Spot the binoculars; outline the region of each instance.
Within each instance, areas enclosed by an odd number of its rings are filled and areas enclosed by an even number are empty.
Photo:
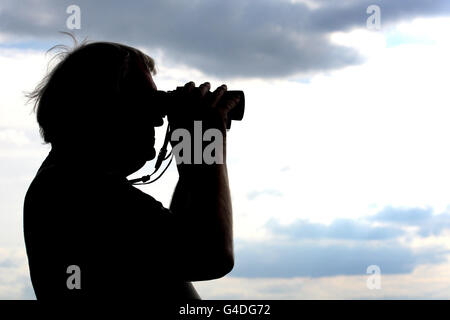
[[[243,119],[245,107],[245,96],[243,91],[234,91],[225,91],[222,97],[221,96],[221,101],[233,99],[232,98],[237,95],[240,97],[239,103],[232,109],[228,112],[226,128],[230,129],[232,120],[240,121]],[[160,111],[163,116],[167,116],[172,106],[178,105],[180,102],[180,92],[181,86],[174,91],[162,91],[158,90],[156,93],[156,98],[161,109]],[[212,93],[208,91],[207,95]]]

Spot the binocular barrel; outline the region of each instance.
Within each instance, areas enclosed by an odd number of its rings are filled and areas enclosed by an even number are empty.
[[[238,95],[240,98],[239,103],[234,108],[229,111],[227,119],[227,129],[230,129],[232,120],[240,121],[243,119],[245,108],[245,96],[243,91],[235,91],[231,90],[225,92],[220,100],[231,100],[234,96]],[[162,112],[165,117],[168,112],[168,108],[178,101],[176,100],[177,91],[162,91],[158,90],[157,94],[159,102],[158,104],[163,108]]]

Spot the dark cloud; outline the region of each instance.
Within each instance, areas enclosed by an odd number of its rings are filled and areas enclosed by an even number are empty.
[[[18,266],[18,264],[13,259],[7,258],[5,259],[0,260],[0,268],[14,268]]]
[[[425,208],[402,208],[386,207],[378,213],[368,219],[373,221],[377,221],[395,223],[400,223],[406,225],[416,225],[420,224],[429,219],[432,218],[432,208],[423,209]]]
[[[399,208],[387,207],[376,214],[363,219],[354,220],[350,219],[336,219],[329,225],[318,223],[313,223],[305,219],[299,219],[287,225],[282,225],[274,218],[269,219],[265,226],[273,235],[295,240],[314,239],[358,240],[384,240],[395,239],[406,234],[404,227],[417,227],[417,234],[422,237],[437,236],[441,235],[444,231],[450,229],[450,213],[433,214],[432,208]],[[374,225],[374,223],[381,223],[381,225]]]
[[[433,214],[432,208],[425,209],[421,208],[399,208],[387,207],[372,217],[371,216],[370,220],[379,222],[388,223],[405,226],[413,226],[418,227],[418,234],[423,237],[427,237],[432,235],[437,236],[441,234],[445,230],[450,229],[450,213]]]
[[[162,48],[169,61],[194,67],[208,74],[230,77],[280,77],[300,73],[334,69],[362,62],[362,58],[354,49],[330,43],[329,33],[335,31],[346,31],[354,27],[364,27],[367,19],[366,9],[374,1],[317,1],[322,5],[317,9],[312,9],[301,3],[293,3],[289,1],[269,0],[254,1],[244,0],[190,2],[162,1],[85,1],[76,1],[82,11],[82,28],[78,34],[86,35],[95,40],[110,40],[148,47],[150,55],[156,48]],[[10,1],[2,1],[0,9],[0,31],[14,35],[46,38],[55,36],[57,30],[66,30],[65,23],[67,18],[66,9],[73,1]],[[422,16],[444,15],[450,12],[449,1],[397,0],[376,1],[381,7],[383,26],[396,21]]]
[[[20,299],[18,300],[27,299],[36,299],[29,275],[27,259],[24,247],[6,247],[0,247],[0,272],[2,276],[0,278],[0,300]]]
[[[292,239],[321,239],[376,240],[383,240],[396,238],[404,234],[404,231],[398,227],[382,226],[373,226],[366,222],[347,219],[339,219],[335,220],[329,225],[317,223],[312,223],[307,220],[298,220],[288,225],[280,225],[275,219],[271,218],[266,224],[266,228],[274,234],[286,236]]]
[[[236,266],[231,275],[241,277],[315,277],[364,274],[368,265],[378,265],[384,274],[411,273],[417,265],[427,263],[438,263],[445,262],[449,251],[438,247],[431,247],[418,251],[411,248],[399,242],[397,238],[406,235],[404,227],[413,226],[418,228],[417,234],[422,237],[427,237],[431,235],[439,235],[445,230],[450,229],[450,215],[446,213],[435,215],[431,209],[415,208],[397,208],[387,207],[376,214],[367,218],[355,220],[349,219],[336,219],[330,224],[313,223],[303,219],[299,219],[288,225],[281,225],[276,219],[272,218],[266,223],[265,227],[274,237],[272,242],[267,241],[263,243],[254,242],[238,241],[236,252]]]
[[[435,247],[419,252],[413,250],[396,242],[391,242],[380,245],[372,245],[365,243],[360,243],[353,245],[343,245],[339,244],[323,245],[315,243],[287,243],[251,242],[239,241],[239,245],[235,250],[235,267],[229,276],[254,278],[259,277],[283,278],[290,277],[319,277],[343,275],[359,275],[366,274],[367,267],[371,265],[379,265],[382,274],[396,274],[412,272],[417,265],[428,263],[435,264],[445,262],[447,251]]]

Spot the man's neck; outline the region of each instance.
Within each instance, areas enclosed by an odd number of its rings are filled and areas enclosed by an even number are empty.
[[[60,165],[69,166],[83,174],[104,174],[116,176],[122,178],[126,178],[127,174],[122,172],[114,162],[103,154],[101,155],[96,152],[89,152],[89,150],[79,150],[73,149],[69,151],[61,148],[52,147],[52,148],[45,162],[45,165]]]

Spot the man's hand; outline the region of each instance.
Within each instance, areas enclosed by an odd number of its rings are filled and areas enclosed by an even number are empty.
[[[185,86],[177,88],[178,105],[172,111],[168,116],[172,131],[178,128],[184,128],[191,131],[194,120],[201,120],[204,129],[215,128],[220,130],[225,138],[226,132],[226,125],[228,112],[239,104],[239,97],[238,95],[226,100],[222,99],[224,94],[227,90],[227,86],[224,84],[218,87],[214,92],[210,92],[211,85],[208,81],[195,88],[195,83],[191,81],[185,84]]]
[[[179,175],[199,169],[199,166],[194,166],[188,165],[194,163],[199,164],[199,161],[195,162],[194,159],[203,159],[203,148],[205,147],[202,142],[201,150],[198,148],[199,142],[195,134],[194,121],[201,121],[202,138],[205,132],[210,129],[216,129],[221,136],[221,148],[214,151],[222,153],[216,158],[220,159],[220,163],[226,163],[226,127],[228,112],[239,103],[239,95],[229,97],[225,100],[224,95],[228,87],[224,84],[217,88],[214,92],[210,92],[210,83],[206,82],[196,88],[194,82],[189,82],[183,87],[177,88],[176,95],[176,102],[172,107],[168,115],[171,132],[171,137],[175,139],[171,141],[173,149],[179,143],[180,135],[184,138],[185,133],[178,135],[172,135],[177,130],[183,129],[187,131],[190,137],[190,162],[184,162],[176,153]],[[188,147],[183,142],[183,148]],[[184,160],[189,159],[189,154]],[[199,157],[198,153],[201,153]]]

